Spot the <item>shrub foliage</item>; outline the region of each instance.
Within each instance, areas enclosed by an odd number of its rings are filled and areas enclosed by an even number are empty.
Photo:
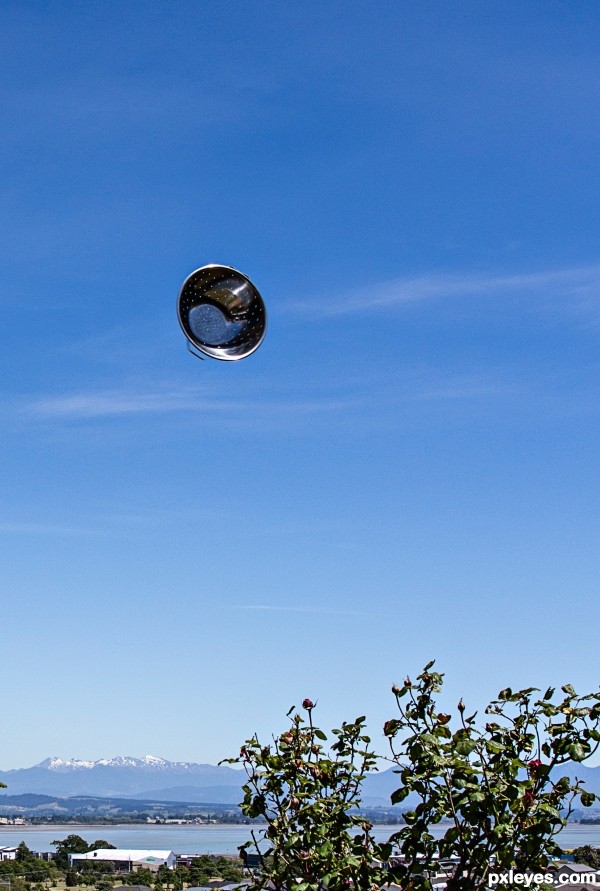
[[[391,880],[385,865],[392,852],[399,857],[392,876],[405,888],[429,891],[440,860],[455,861],[448,891],[472,891],[486,886],[489,869],[541,869],[559,850],[555,836],[565,824],[576,801],[587,807],[597,798],[576,779],[552,774],[559,765],[582,762],[596,750],[600,741],[600,692],[579,696],[570,685],[541,692],[535,688],[501,691],[486,709],[483,722],[468,714],[461,699],[454,715],[442,712],[436,703],[444,680],[431,661],[417,678],[392,687],[397,712],[382,728],[391,748],[388,757],[399,777],[399,786],[392,796],[392,804],[401,804],[409,795],[418,804],[403,814],[405,825],[382,845],[375,842],[370,824],[359,813],[362,780],[381,763],[371,748],[363,716],[333,731],[330,738],[313,723],[313,702],[305,699],[302,710],[290,709],[290,728],[265,746],[255,737],[246,741],[237,758],[228,761],[243,766],[247,776],[241,808],[246,817],[265,819],[267,828],[253,832],[252,839],[240,850],[243,855],[253,850],[260,857],[261,869],[254,877],[254,888],[295,889],[299,891],[366,891]]]

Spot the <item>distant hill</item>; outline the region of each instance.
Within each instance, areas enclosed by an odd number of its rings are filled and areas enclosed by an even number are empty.
[[[569,776],[572,780],[576,777],[584,784],[587,791],[594,792],[600,795],[600,766],[592,767],[581,764],[570,763],[555,768],[552,775],[555,777]]]
[[[212,813],[229,812],[236,809],[233,805],[216,802],[202,802],[162,801],[154,799],[133,799],[109,797],[76,796],[65,798],[27,793],[20,795],[12,796],[4,794],[0,796],[0,815],[15,815],[45,820],[49,818],[60,821],[72,818],[87,820],[107,820],[113,822],[126,818],[134,818],[144,815],[151,815],[155,817],[166,817],[175,812],[193,815],[204,813],[208,810]]]
[[[0,794],[0,808],[4,812],[7,808],[24,809],[30,810],[52,806],[56,800],[52,796],[30,793],[12,796],[5,794]]]
[[[133,795],[132,799],[154,799],[162,801],[204,803],[208,802],[232,805],[238,804],[243,796],[241,789],[242,779],[240,785],[232,786],[177,786],[151,790]]]

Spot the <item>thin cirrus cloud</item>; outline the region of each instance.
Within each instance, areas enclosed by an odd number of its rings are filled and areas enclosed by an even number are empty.
[[[42,120],[50,128],[69,127],[72,134],[83,140],[102,132],[105,139],[112,138],[125,123],[148,129],[180,134],[182,122],[187,130],[205,128],[206,123],[220,120],[224,112],[234,110],[237,123],[245,111],[248,118],[255,112],[260,113],[258,101],[250,101],[246,91],[243,95],[244,102],[227,89],[202,89],[192,82],[183,85],[157,79],[149,80],[147,75],[138,77],[113,77],[77,79],[27,88],[23,87],[7,92],[3,100],[5,114],[22,116],[26,129],[29,122]],[[13,138],[22,138],[22,128]],[[199,107],[202,112],[200,117],[197,112]],[[174,131],[173,122],[178,124]]]
[[[165,391],[145,391],[132,388],[68,393],[34,399],[24,404],[21,409],[21,417],[33,421],[59,422],[100,420],[130,416],[164,415],[182,413],[204,415],[216,413],[221,421],[228,417],[262,423],[267,415],[271,420],[289,417],[303,417],[334,412],[355,412],[373,403],[373,394],[369,389],[350,395],[341,392],[311,399],[298,399],[291,395],[287,398],[264,400],[246,399],[230,400],[204,394],[184,388]],[[446,373],[441,377],[432,370],[406,369],[396,377],[392,393],[386,390],[376,402],[405,404],[490,399],[513,395],[520,391],[513,381],[485,376],[461,376],[449,380]]]
[[[110,537],[135,536],[137,532],[141,536],[147,536],[149,529],[172,525],[181,518],[181,514],[154,508],[138,514],[112,514],[88,515],[87,521],[68,524],[49,521],[14,520],[0,523],[0,536],[14,535],[19,536],[49,536],[86,538],[91,537]]]
[[[560,269],[539,272],[504,275],[482,274],[430,274],[402,277],[350,290],[343,295],[333,295],[330,301],[315,297],[302,301],[290,301],[285,305],[288,310],[324,317],[355,314],[379,309],[390,310],[405,304],[428,300],[471,298],[497,298],[522,296],[537,300],[551,301],[564,300],[575,310],[598,309],[597,298],[600,291],[600,264]]]
[[[139,392],[132,390],[106,390],[102,391],[61,395],[43,398],[31,402],[24,408],[28,415],[36,418],[79,419],[135,414],[161,413],[201,407],[202,403],[191,394],[184,391],[160,392]]]
[[[0,524],[0,535],[38,535],[43,536],[52,535],[65,536],[86,537],[90,535],[98,535],[98,530],[87,529],[79,526],[71,526],[59,524],[47,523],[19,522],[6,522]]]
[[[230,400],[202,396],[198,392],[184,389],[168,391],[146,392],[132,390],[109,390],[52,396],[31,401],[24,406],[24,414],[30,418],[40,420],[87,420],[132,415],[162,414],[180,412],[216,412],[239,416],[244,413],[271,412],[301,414],[324,412],[351,407],[356,404],[356,400],[337,399],[261,402],[250,400]]]
[[[118,523],[111,525],[105,520],[103,525],[99,524],[86,526],[78,525],[69,525],[57,523],[19,522],[10,522],[0,523],[0,536],[34,537],[38,536],[43,538],[47,536],[85,538],[117,538],[126,536],[130,537],[136,533],[136,527],[132,524],[130,528],[124,524],[118,525]],[[145,530],[139,529],[139,535],[147,534]]]
[[[373,615],[371,612],[341,609],[315,607],[309,606],[284,606],[261,604],[254,604],[250,605],[245,605],[237,607],[237,609],[249,611],[272,612],[278,612],[332,615],[358,616]]]

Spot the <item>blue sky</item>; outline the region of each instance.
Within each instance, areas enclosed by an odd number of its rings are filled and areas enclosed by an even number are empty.
[[[234,753],[245,736],[282,730],[288,706],[310,695],[325,727],[366,712],[376,744],[383,749],[380,725],[393,714],[390,686],[434,657],[447,675],[447,707],[462,697],[478,708],[505,686],[571,682],[584,692],[599,686],[595,631],[598,617],[600,252],[598,205],[600,9],[595,2],[453,3],[105,2],[4,2],[0,10],[2,137],[0,298],[3,315],[0,545],[5,718],[0,766],[23,767],[50,756],[94,758],[151,752],[171,759],[213,761]],[[175,298],[185,276],[207,261],[234,265],[250,275],[268,303],[269,333],[258,353],[239,363],[199,362],[189,356],[175,316]]]

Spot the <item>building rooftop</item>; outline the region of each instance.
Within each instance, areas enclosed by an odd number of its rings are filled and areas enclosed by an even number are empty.
[[[133,862],[158,860],[164,861],[175,856],[171,850],[116,849],[100,849],[81,854],[71,854],[71,860],[106,860],[129,861]]]

